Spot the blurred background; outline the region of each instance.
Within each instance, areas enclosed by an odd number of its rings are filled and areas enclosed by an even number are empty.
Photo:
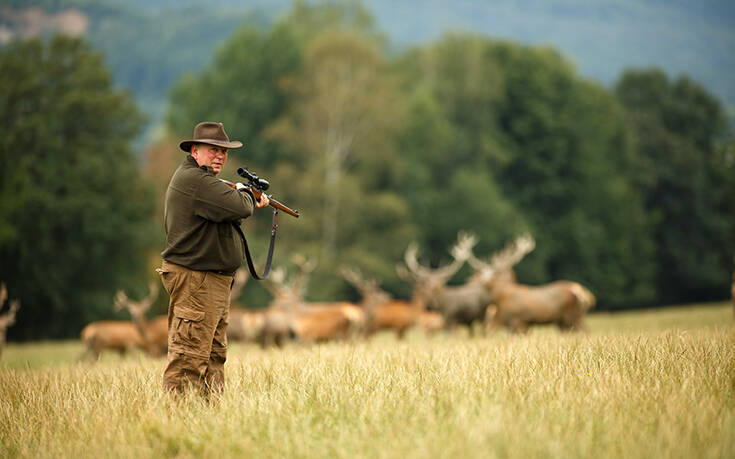
[[[534,235],[537,248],[516,267],[519,281],[534,285],[564,278],[582,283],[598,297],[597,309],[609,311],[728,299],[735,252],[735,77],[735,4],[727,1],[595,0],[442,1],[274,1],[74,0],[2,1],[0,10],[0,279],[22,304],[9,340],[71,338],[92,320],[122,316],[111,308],[115,291],[125,289],[133,298],[146,295],[163,247],[163,197],[169,178],[186,155],[177,148],[199,121],[222,121],[230,138],[243,141],[246,147],[232,151],[223,178],[237,180],[235,170],[243,164],[269,180],[274,197],[303,213],[298,221],[282,214],[274,264],[290,267],[290,256],[298,252],[317,262],[307,296],[312,300],[356,299],[357,293],[337,273],[339,266],[356,266],[397,297],[408,297],[411,287],[395,274],[408,242],[418,241],[423,262],[436,266],[446,262],[460,229],[478,235],[475,255],[487,257],[523,231]],[[270,213],[264,210],[243,224],[261,267],[269,238]],[[253,308],[266,306],[270,295],[252,280],[246,287],[240,303]],[[161,297],[153,310],[164,312],[168,299]],[[452,282],[460,284],[469,273],[464,269]]]

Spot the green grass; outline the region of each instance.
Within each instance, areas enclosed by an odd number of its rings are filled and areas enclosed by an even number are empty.
[[[292,345],[283,350],[261,350],[250,345],[232,344],[227,366],[227,392],[220,402],[212,405],[194,396],[174,402],[159,391],[163,361],[138,355],[123,360],[112,354],[95,364],[74,362],[82,347],[76,342],[7,345],[0,364],[0,457],[406,457],[641,457],[735,457],[735,330],[731,306],[721,304],[620,314],[595,314],[588,317],[589,334],[563,334],[550,327],[535,328],[526,337],[498,333],[485,339],[443,335],[428,339],[414,331],[403,343],[383,334],[368,342],[326,344],[307,348]]]

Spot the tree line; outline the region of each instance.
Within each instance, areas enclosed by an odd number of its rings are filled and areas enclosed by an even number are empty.
[[[311,5],[296,1],[289,13],[269,28],[245,22],[217,51],[209,67],[180,79],[171,92],[165,139],[148,150],[145,165],[137,164],[129,146],[141,121],[129,95],[112,88],[101,58],[78,39],[20,42],[0,51],[1,78],[3,119],[9,120],[2,143],[0,196],[0,278],[7,283],[11,297],[21,297],[24,312],[9,337],[24,338],[75,336],[87,321],[110,315],[113,293],[120,288],[142,296],[162,246],[161,192],[184,153],[176,151],[176,141],[190,136],[193,125],[202,120],[222,121],[231,137],[245,142],[245,148],[231,151],[228,172],[245,163],[270,181],[276,198],[302,211],[300,220],[281,218],[275,263],[286,266],[294,252],[319,261],[311,282],[310,299],[352,299],[358,294],[336,273],[341,265],[354,266],[379,281],[393,295],[406,297],[411,287],[396,276],[395,267],[409,242],[417,241],[426,263],[441,264],[460,229],[478,235],[477,255],[490,254],[521,233],[531,233],[537,248],[516,268],[519,279],[531,285],[564,278],[581,283],[597,295],[599,308],[612,309],[725,298],[733,262],[733,143],[721,103],[700,85],[684,76],[673,79],[656,69],[627,70],[612,89],[581,78],[569,61],[552,48],[527,46],[468,33],[448,33],[437,41],[397,52],[375,26],[368,12],[355,4]],[[270,220],[265,214],[246,223],[246,233],[257,254],[264,254]],[[268,293],[250,285],[243,302],[252,307],[267,304]],[[461,270],[454,282],[469,274]]]

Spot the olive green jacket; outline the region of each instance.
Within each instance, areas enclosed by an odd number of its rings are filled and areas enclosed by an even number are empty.
[[[190,154],[174,173],[167,190],[165,200],[165,216],[166,246],[161,255],[167,261],[198,271],[219,271],[231,273],[237,270],[245,256],[243,242],[237,230],[241,219],[250,216],[254,209],[254,200],[251,194],[237,191],[216,178],[211,167],[199,166]]]

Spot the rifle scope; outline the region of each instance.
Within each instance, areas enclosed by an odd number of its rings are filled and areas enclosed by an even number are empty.
[[[269,182],[266,180],[258,177],[255,173],[248,170],[246,166],[244,166],[237,169],[237,173],[242,177],[248,180],[249,183],[259,191],[266,191],[269,187]]]

